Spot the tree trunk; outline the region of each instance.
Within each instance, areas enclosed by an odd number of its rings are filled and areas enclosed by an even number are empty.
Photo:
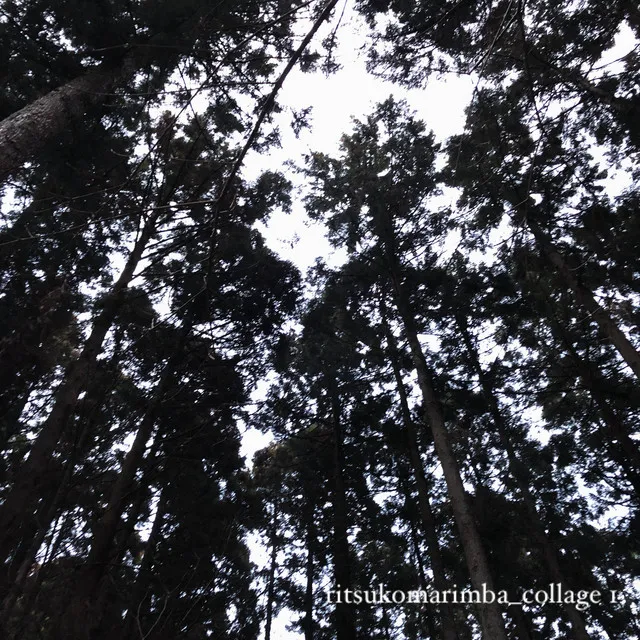
[[[127,640],[139,637],[135,629],[139,623],[138,616],[140,606],[143,601],[149,585],[155,551],[160,535],[167,504],[166,491],[161,489],[158,501],[157,509],[150,534],[145,546],[144,552],[134,587],[131,596],[123,625],[122,639]]]
[[[90,70],[36,100],[3,120],[0,124],[0,180],[2,180],[28,160],[34,157],[65,131],[73,129],[90,108],[102,104],[116,82],[129,74],[128,66],[125,64],[117,69],[99,68]]]
[[[589,391],[598,409],[607,428],[607,438],[611,452],[611,457],[621,466],[628,480],[635,490],[636,495],[640,500],[640,451],[636,442],[630,437],[629,432],[619,415],[610,405],[602,390],[602,377],[595,367],[584,361],[577,352],[567,332],[560,322],[552,317],[550,321],[552,331],[562,344],[576,367],[578,374],[583,383]]]
[[[458,464],[451,446],[440,403],[432,382],[432,377],[419,341],[415,320],[406,291],[401,281],[402,265],[397,254],[397,243],[392,212],[380,209],[378,199],[372,198],[369,203],[370,209],[378,213],[375,233],[384,255],[394,302],[408,342],[411,356],[417,375],[425,413],[425,423],[429,424],[437,456],[441,464],[447,487],[448,493],[465,556],[472,587],[482,592],[483,586],[488,591],[495,592],[487,558],[468,498],[465,491]],[[504,622],[499,605],[495,602],[479,605],[480,624],[483,640],[507,640]]]
[[[590,290],[581,283],[563,257],[537,223],[527,215],[527,224],[540,248],[549,261],[558,271],[567,286],[573,291],[577,301],[590,315],[597,323],[604,336],[606,336],[615,347],[638,379],[640,379],[640,354],[622,331],[614,320],[598,303]]]
[[[509,471],[516,481],[531,523],[533,537],[535,541],[541,548],[550,579],[554,583],[561,583],[567,588],[572,588],[561,569],[557,550],[547,535],[541,518],[535,504],[535,499],[530,490],[526,471],[517,456],[512,446],[507,427],[491,384],[480,364],[479,358],[471,337],[465,318],[461,315],[456,315],[456,322],[465,346],[470,366],[479,379],[483,395],[488,405],[493,420],[507,455]],[[563,603],[564,610],[572,625],[573,637],[577,640],[591,640],[586,628],[584,619],[573,603]]]
[[[270,540],[271,552],[268,582],[266,616],[264,640],[271,640],[271,630],[272,626],[275,592],[275,579],[277,568],[277,564],[278,542],[277,544],[279,505],[277,495],[273,502],[273,514]]]
[[[314,600],[313,592],[314,580],[314,546],[316,542],[315,522],[314,521],[315,512],[314,505],[310,504],[307,523],[306,542],[307,547],[306,570],[306,579],[304,603],[305,613],[303,621],[304,636],[306,640],[313,640],[314,635],[313,630],[313,622]]]
[[[393,335],[388,325],[383,308],[381,311],[389,350],[389,354],[400,402],[403,422],[408,441],[409,456],[418,492],[418,505],[423,529],[428,545],[435,586],[438,591],[443,592],[449,588],[441,553],[436,525],[430,502],[429,493],[420,456],[415,426],[411,417],[406,391],[398,361],[397,346]],[[451,604],[441,604],[440,611],[442,637],[446,640],[457,640],[458,636],[455,627]]]
[[[104,340],[114,320],[127,287],[132,279],[136,268],[153,233],[158,214],[148,218],[120,276],[105,300],[104,307],[94,322],[92,330],[79,357],[68,366],[64,379],[57,391],[51,412],[42,426],[25,462],[18,469],[13,484],[0,510],[0,563],[5,562],[12,552],[23,531],[29,529],[28,525],[37,509],[42,480],[50,466],[52,455],[65,430],[80,396],[92,374]]]
[[[422,560],[416,525],[413,519],[413,514],[411,512],[408,517],[412,545],[418,572],[419,581],[421,590],[427,591],[428,585],[424,565]],[[438,637],[436,626],[431,610],[431,605],[424,605],[420,604],[420,615],[424,621],[430,640]],[[401,487],[405,500],[405,507],[409,513],[409,505],[412,504],[411,496],[407,482],[408,474],[403,470],[398,474],[406,477],[401,478]]]
[[[486,555],[464,487],[457,462],[450,443],[438,397],[433,387],[431,375],[422,350],[413,318],[403,289],[396,275],[392,273],[396,304],[410,348],[413,362],[418,378],[418,383],[423,399],[425,414],[425,420],[430,426],[437,455],[442,467],[456,523],[462,544],[473,589],[482,591],[484,585],[488,591],[495,591]],[[507,640],[502,614],[498,603],[479,604],[480,624],[484,640]]]
[[[121,469],[113,485],[107,507],[95,528],[89,555],[76,581],[76,587],[67,611],[60,619],[51,637],[52,640],[84,640],[89,628],[97,628],[100,623],[102,613],[96,605],[96,596],[101,582],[108,570],[111,563],[114,538],[127,503],[126,498],[137,471],[143,461],[148,441],[153,433],[158,413],[170,382],[175,374],[176,360],[181,357],[185,341],[191,329],[192,320],[185,320],[174,352],[165,366],[146,413],[140,424],[131,448],[124,458]]]

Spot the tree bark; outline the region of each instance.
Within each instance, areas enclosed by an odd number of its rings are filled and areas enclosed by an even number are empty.
[[[419,341],[416,327],[403,289],[395,273],[391,276],[394,284],[396,305],[408,340],[413,362],[418,376],[418,384],[422,394],[425,413],[425,420],[430,426],[437,456],[440,461],[447,486],[448,493],[462,544],[471,581],[473,588],[481,591],[484,585],[488,591],[495,591],[486,555],[464,487],[457,462],[452,450],[439,401],[432,382],[432,378]],[[480,624],[484,640],[507,640],[503,617],[499,606],[495,603],[479,604]]]
[[[275,579],[277,568],[277,561],[278,543],[277,545],[279,500],[276,495],[273,501],[273,513],[270,538],[271,552],[268,581],[265,631],[264,640],[271,640],[271,630],[272,626],[275,592]]]
[[[375,233],[384,257],[393,298],[409,347],[423,401],[426,422],[430,427],[436,453],[441,465],[473,588],[480,591],[485,587],[487,591],[495,591],[492,577],[484,548],[463,483],[458,464],[452,449],[439,400],[432,381],[432,377],[419,341],[415,320],[406,291],[401,281],[402,267],[397,251],[397,242],[392,212],[380,209],[379,201],[374,195],[369,202],[370,210],[376,213]],[[503,616],[499,605],[494,602],[479,605],[480,624],[483,640],[507,640]]]
[[[430,502],[429,493],[420,456],[415,426],[411,417],[407,395],[398,361],[398,353],[395,339],[387,322],[383,307],[381,311],[389,350],[389,354],[400,402],[403,423],[408,441],[409,457],[413,471],[418,493],[418,506],[424,533],[427,541],[433,574],[435,587],[438,591],[443,592],[449,588],[438,538],[438,534],[433,513]],[[450,603],[440,605],[440,623],[444,640],[457,640],[458,636],[455,627],[453,612]]]
[[[36,156],[51,142],[60,136],[63,131],[73,128],[89,109],[102,103],[116,82],[130,73],[126,63],[118,69],[98,68],[91,69],[38,99],[4,119],[0,124],[0,180],[2,180],[28,160]]]

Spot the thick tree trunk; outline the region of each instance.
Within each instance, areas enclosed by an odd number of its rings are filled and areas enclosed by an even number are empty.
[[[409,345],[423,400],[426,421],[430,426],[437,455],[442,467],[456,523],[462,544],[473,589],[482,591],[483,586],[489,591],[495,592],[493,581],[486,555],[464,487],[457,462],[452,450],[439,401],[433,386],[430,372],[419,341],[416,327],[403,289],[396,275],[392,273],[396,304]],[[480,624],[484,640],[507,640],[502,614],[498,603],[479,604]]]
[[[590,290],[581,283],[562,255],[554,246],[548,237],[536,222],[527,215],[527,224],[540,248],[551,264],[555,267],[567,286],[573,291],[577,301],[590,315],[598,325],[604,336],[608,338],[615,347],[636,376],[640,380],[640,354],[622,331],[614,320],[598,303]]]
[[[351,587],[351,578],[350,555],[348,536],[348,514],[344,473],[345,458],[344,453],[344,436],[342,427],[340,406],[337,392],[334,381],[330,381],[328,387],[330,395],[333,429],[333,486],[332,497],[334,517],[333,545],[335,588],[343,592]],[[336,640],[356,640],[356,634],[355,615],[353,605],[346,603],[342,597],[336,605]]]
[[[446,577],[434,516],[431,507],[428,487],[426,481],[419,451],[416,430],[410,412],[407,395],[398,361],[398,355],[396,342],[385,318],[383,309],[383,320],[389,351],[389,355],[395,379],[400,402],[404,428],[407,435],[410,461],[413,471],[418,493],[418,506],[424,533],[428,545],[435,586],[438,591],[443,592],[451,588]],[[458,636],[455,627],[453,612],[450,604],[443,604],[440,608],[441,627],[443,640],[457,640]]]
[[[136,268],[155,229],[157,215],[148,218],[120,276],[107,297],[102,310],[94,322],[92,330],[79,357],[68,366],[64,379],[57,391],[51,413],[40,429],[26,460],[17,471],[13,484],[0,510],[0,563],[5,562],[12,552],[23,531],[28,531],[28,525],[37,510],[42,480],[51,463],[51,457],[63,434],[80,396],[90,379],[105,338],[112,325],[127,287],[132,279]]]
[[[527,474],[512,445],[504,418],[495,394],[487,376],[481,366],[477,352],[470,335],[466,319],[459,314],[456,318],[457,325],[465,346],[470,366],[479,379],[483,395],[488,405],[494,423],[506,452],[508,461],[509,471],[516,481],[532,527],[533,538],[542,550],[549,577],[553,583],[561,583],[567,588],[571,588],[571,584],[567,580],[561,568],[557,550],[547,535],[535,503],[535,499],[530,490]],[[573,637],[577,640],[590,640],[583,617],[574,605],[570,603],[563,603],[564,610],[572,626]]]
[[[91,107],[103,103],[116,82],[128,74],[128,65],[115,69],[100,68],[92,69],[43,96],[3,120],[0,124],[0,181],[43,150],[45,146],[60,136],[62,132],[73,128]]]

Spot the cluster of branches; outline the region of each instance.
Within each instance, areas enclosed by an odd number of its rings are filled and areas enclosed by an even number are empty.
[[[370,70],[416,87],[435,69],[477,75],[464,132],[441,145],[404,103],[389,98],[344,136],[338,157],[311,153],[302,167],[308,213],[348,255],[345,265],[333,271],[320,264],[306,278],[268,249],[254,224],[290,204],[290,183],[272,170],[249,184],[239,172],[292,66],[316,60],[308,45],[338,3],[259,2],[26,3],[13,0],[3,7],[1,52],[7,91],[0,104],[0,172],[4,178],[0,239],[0,449],[0,621],[2,637],[64,639],[273,638],[275,616],[283,608],[305,640],[376,638],[437,639],[636,638],[640,463],[638,448],[638,202],[638,48],[631,48],[612,73],[597,66],[622,30],[639,37],[638,9],[627,0],[547,6],[541,2],[357,3],[371,27]],[[505,591],[514,603],[525,589],[542,590],[552,583],[567,591],[599,591],[604,597],[586,609],[569,599],[544,605],[360,605],[326,600],[325,589],[462,590]],[[242,421],[276,437],[247,470],[240,454]],[[607,192],[605,161],[632,179],[620,194]],[[247,411],[254,384],[268,373],[273,384],[257,411]],[[252,564],[248,543],[251,533],[261,533],[268,557],[261,569]],[[457,193],[456,205],[443,206],[443,194]],[[304,18],[307,32],[300,42],[293,36]]]
[[[279,373],[255,425],[276,431],[279,439],[256,457],[256,474],[271,516],[262,528],[271,553],[263,571],[269,628],[278,608],[287,608],[294,628],[311,638],[519,638],[638,638],[638,514],[640,458],[637,427],[639,401],[638,294],[638,120],[640,101],[637,8],[631,4],[507,2],[489,5],[463,2],[410,4],[359,2],[374,30],[370,70],[417,88],[434,72],[474,73],[477,83],[463,132],[440,145],[404,103],[389,99],[343,137],[339,156],[311,154],[302,170],[308,184],[307,212],[325,223],[334,245],[347,251],[348,260],[340,269],[317,268],[312,277],[316,297],[305,305],[300,328],[280,346]],[[565,592],[596,591],[603,601],[584,607],[570,597],[543,606],[443,603],[425,606],[354,603],[354,592],[376,591],[381,583],[387,591],[483,589],[507,593],[510,603],[553,584]],[[632,43],[612,72],[598,65],[621,33]],[[329,589],[351,590],[350,602],[327,603]],[[608,167],[618,170],[618,184],[606,179]],[[443,205],[455,193],[456,204]]]

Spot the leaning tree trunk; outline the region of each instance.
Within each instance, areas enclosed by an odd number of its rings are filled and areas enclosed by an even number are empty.
[[[398,361],[398,353],[396,343],[385,316],[384,306],[381,310],[390,358],[400,402],[403,422],[408,441],[409,456],[418,492],[418,501],[419,511],[424,533],[427,541],[436,590],[442,593],[450,587],[447,580],[434,517],[430,502],[429,493],[420,456],[415,426],[411,417],[407,395]],[[457,640],[458,636],[455,626],[452,607],[448,602],[440,606],[440,619],[443,640]]]
[[[440,403],[432,382],[432,377],[419,341],[414,319],[411,313],[405,292],[396,274],[392,274],[396,305],[408,341],[413,362],[418,378],[418,385],[422,395],[426,421],[430,426],[436,453],[441,464],[447,487],[449,497],[462,544],[471,581],[473,588],[482,592],[484,586],[488,592],[495,592],[487,558],[477,526],[464,487],[459,468],[450,443]],[[484,640],[507,640],[503,617],[500,606],[496,602],[479,604],[480,624]]]
[[[630,436],[629,431],[620,416],[609,403],[603,390],[603,377],[596,367],[585,361],[577,352],[567,331],[557,319],[550,317],[550,323],[552,332],[559,340],[566,350],[577,371],[579,377],[591,395],[606,427],[607,432],[606,436],[610,451],[611,458],[620,465],[630,483],[634,488],[637,498],[640,499],[640,450],[637,443]]]
[[[57,390],[51,412],[39,431],[26,460],[17,471],[12,487],[0,509],[0,564],[5,562],[13,551],[23,532],[27,531],[37,509],[43,478],[50,467],[52,455],[64,432],[81,394],[90,379],[105,338],[113,323],[127,288],[134,275],[135,270],[155,229],[158,213],[148,218],[120,276],[108,295],[102,310],[94,322],[92,330],[79,357],[68,366],[63,381]]]
[[[466,350],[468,360],[472,370],[478,377],[483,395],[487,403],[491,416],[507,455],[509,472],[516,481],[518,487],[532,527],[532,534],[535,541],[541,548],[549,577],[555,583],[560,583],[569,589],[571,585],[567,580],[561,568],[557,550],[547,535],[543,523],[536,506],[535,499],[530,489],[527,475],[522,464],[513,448],[506,424],[493,388],[480,363],[477,351],[472,341],[466,320],[462,315],[456,315],[456,322]],[[572,633],[575,640],[590,640],[583,617],[574,604],[565,602],[563,607],[572,626]]]
[[[560,276],[568,288],[572,290],[578,303],[588,312],[598,325],[603,334],[615,347],[638,379],[640,379],[640,354],[607,311],[601,307],[590,290],[582,284],[568,263],[541,228],[530,216],[526,216],[528,226],[535,239],[537,244],[547,259],[557,270]]]
[[[103,103],[115,84],[130,74],[129,64],[125,63],[117,69],[103,68],[92,69],[41,97],[3,120],[0,124],[0,180],[5,178],[28,160],[36,156],[50,143],[60,137],[62,133],[76,127],[89,109]]]
[[[433,385],[431,372],[427,364],[419,339],[416,325],[405,287],[401,281],[402,266],[397,253],[397,244],[392,211],[378,211],[376,230],[377,239],[383,251],[392,290],[392,297],[408,342],[411,356],[418,379],[418,384],[422,397],[426,423],[430,426],[436,453],[441,465],[473,588],[481,592],[484,588],[489,592],[496,593],[485,550],[463,483],[459,468],[450,442],[439,399]],[[507,640],[503,616],[499,605],[495,602],[479,604],[480,624],[484,640]],[[370,206],[372,210],[379,209],[378,200],[372,199]]]

